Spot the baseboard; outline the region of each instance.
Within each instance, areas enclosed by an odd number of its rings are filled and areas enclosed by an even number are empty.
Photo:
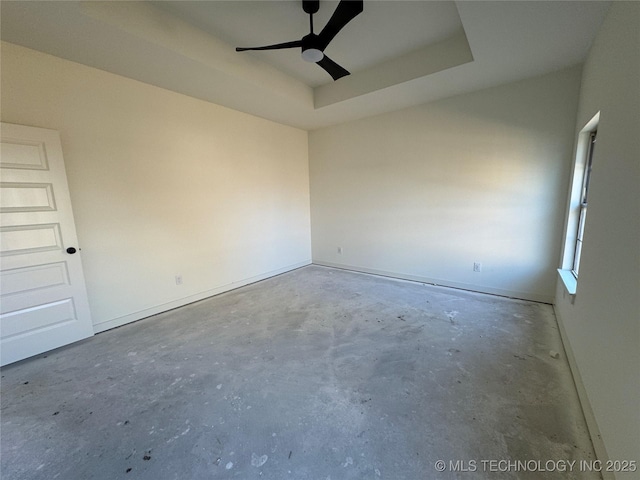
[[[230,283],[179,299],[152,307],[109,320],[94,324],[94,332],[99,333],[151,316],[177,308],[223,293],[285,273],[311,264],[311,259],[301,262]]]
[[[559,311],[554,304],[554,309],[556,320],[563,345],[572,375],[585,420],[597,459],[601,461],[603,465],[610,459],[604,443],[583,382],[580,373],[566,330]],[[601,473],[603,480],[615,480],[615,475],[611,472],[607,472],[603,469]]]
[[[427,277],[406,274],[362,267],[314,260],[312,264],[316,265],[342,269],[356,272],[365,273],[429,284],[460,289],[464,290],[501,296],[549,304],[553,303],[554,297],[552,296],[526,292],[508,290],[484,286],[482,285],[469,284]]]

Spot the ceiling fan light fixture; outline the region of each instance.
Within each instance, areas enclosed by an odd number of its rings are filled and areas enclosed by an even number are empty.
[[[306,62],[316,63],[323,59],[324,54],[321,50],[314,48],[309,48],[302,51],[302,57]]]

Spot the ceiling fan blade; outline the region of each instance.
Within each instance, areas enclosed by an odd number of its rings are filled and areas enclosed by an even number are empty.
[[[363,11],[363,0],[341,0],[330,19],[318,36],[319,49],[324,50],[342,28]]]
[[[300,39],[296,41],[288,42],[277,44],[265,46],[257,47],[236,47],[236,52],[255,50],[271,50],[292,48],[301,47],[302,43]]]
[[[320,66],[331,75],[334,81],[345,76],[351,73],[336,63],[325,55],[320,61],[315,63]]]

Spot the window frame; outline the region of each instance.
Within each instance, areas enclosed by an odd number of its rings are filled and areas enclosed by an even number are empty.
[[[592,170],[593,164],[593,155],[597,138],[597,128],[589,132],[586,160],[584,165],[584,169],[582,173],[582,186],[580,192],[580,203],[578,216],[578,220],[571,272],[577,279],[578,277],[580,260],[582,251],[582,247],[584,243],[584,233],[586,221],[588,196]]]
[[[566,290],[572,297],[576,295],[577,291],[578,278],[582,256],[587,212],[587,201],[591,185],[595,146],[600,119],[600,112],[597,112],[593,118],[579,131],[574,152],[574,159],[565,219],[564,242],[561,260],[561,267],[557,270]]]

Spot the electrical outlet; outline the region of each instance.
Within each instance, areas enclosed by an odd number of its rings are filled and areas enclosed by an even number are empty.
[[[473,267],[473,271],[476,272],[481,272],[482,270],[482,263],[478,262],[474,262]]]
[[[343,252],[343,250],[341,246],[340,246],[338,247],[337,248],[337,253],[341,255]]]
[[[175,281],[176,285],[182,285],[183,283],[183,279],[182,275],[176,275],[175,277]]]

